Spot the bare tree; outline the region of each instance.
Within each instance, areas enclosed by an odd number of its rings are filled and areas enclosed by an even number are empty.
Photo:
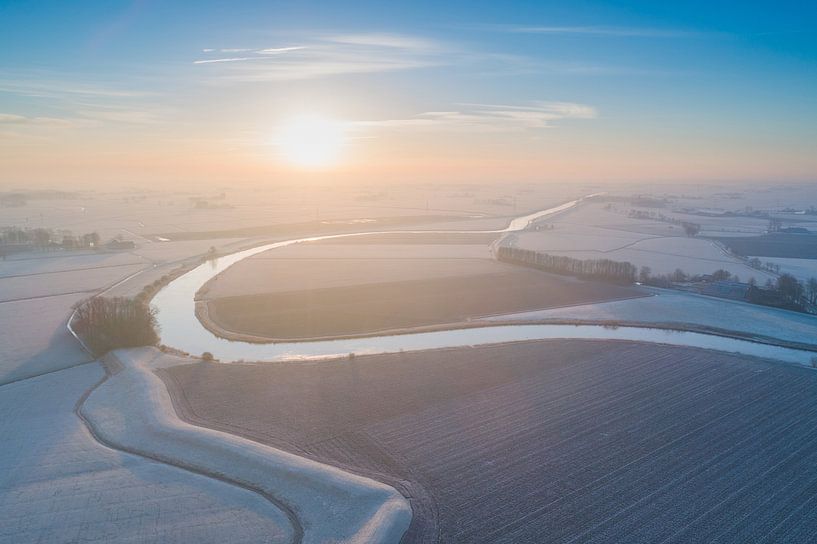
[[[101,355],[113,349],[149,345],[155,345],[159,339],[156,327],[155,311],[143,302],[133,299],[118,297],[112,298],[94,297],[81,305],[77,310],[73,323],[75,329],[95,355]]]

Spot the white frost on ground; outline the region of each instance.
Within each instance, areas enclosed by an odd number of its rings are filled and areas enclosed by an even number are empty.
[[[785,258],[761,257],[756,257],[765,263],[770,262],[780,266],[780,272],[790,274],[802,281],[806,281],[812,278],[817,278],[817,259]]]
[[[416,245],[310,244],[306,243],[280,248],[240,261],[211,280],[202,289],[201,294],[208,298],[305,290],[313,288],[326,288],[440,278],[456,276],[464,279],[469,276],[515,270],[514,266],[494,261],[487,245]]]
[[[729,254],[711,240],[685,237],[680,226],[656,221],[636,219],[606,210],[602,204],[590,203],[558,215],[552,221],[545,221],[552,229],[535,230],[518,234],[513,242],[516,247],[581,259],[607,259],[630,262],[638,267],[648,266],[654,274],[667,274],[679,269],[690,274],[708,274],[722,268],[746,281],[752,276],[762,283],[773,276],[765,272],[753,269],[737,258]]]
[[[0,278],[0,301],[17,300],[25,298],[38,297],[80,292],[86,292],[90,293],[100,288],[109,286],[121,279],[148,267],[146,263],[118,267],[87,270],[78,269],[43,275],[30,275]]]
[[[146,542],[179,543],[283,543],[292,541],[294,533],[287,517],[275,506],[255,493],[206,477],[104,447],[94,440],[73,409],[78,398],[104,375],[99,364],[90,364],[0,387],[0,510],[0,542],[12,544],[43,543],[123,543]]]
[[[113,355],[123,369],[112,376],[90,395],[81,410],[103,440],[131,450],[169,460],[211,474],[219,474],[232,481],[258,489],[281,500],[291,508],[303,526],[305,543],[332,542],[365,543],[398,542],[410,523],[411,511],[407,500],[389,486],[229,434],[187,424],[176,416],[168,391],[153,369],[186,363],[190,360],[165,355],[152,347],[117,351]]]
[[[29,251],[10,255],[5,259],[0,261],[0,278],[16,275],[45,274],[70,270],[83,269],[107,268],[136,264],[144,264],[144,260],[136,255],[125,252],[110,253],[106,252],[53,250],[55,251]]]
[[[657,296],[551,309],[487,318],[492,321],[505,321],[539,319],[560,319],[626,321],[653,323],[671,323],[701,325],[775,338],[786,341],[817,343],[817,316],[724,299],[660,289],[651,289]]]
[[[121,280],[150,265],[136,256],[122,253],[115,254],[51,252],[28,252],[0,262],[0,330],[4,331],[0,345],[0,384],[72,366],[90,359],[68,332],[65,326],[75,304],[96,292]]]
[[[88,295],[82,294],[51,297],[13,302],[0,303],[0,329],[2,336],[0,343],[0,384],[68,367],[92,359],[68,332],[65,325],[72,306]]]

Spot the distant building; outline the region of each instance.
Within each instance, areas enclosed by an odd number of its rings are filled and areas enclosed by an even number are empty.
[[[702,282],[699,287],[699,293],[705,295],[736,300],[748,300],[750,286],[744,283],[726,280],[718,280],[720,281]]]
[[[133,249],[136,247],[135,243],[131,240],[121,240],[113,239],[106,243],[105,248],[113,250],[128,250]]]

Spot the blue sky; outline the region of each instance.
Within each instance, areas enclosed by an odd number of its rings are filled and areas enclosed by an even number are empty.
[[[401,181],[387,166],[393,162],[413,177],[448,175],[471,154],[493,153],[495,158],[475,169],[493,176],[511,162],[515,177],[558,179],[813,179],[817,165],[812,153],[817,135],[817,6],[801,2],[221,2],[98,1],[28,2],[4,0],[0,8],[0,144],[0,158],[19,180],[49,178],[39,157],[46,153],[75,175],[105,175],[164,154],[175,145],[186,157],[221,152],[219,176],[293,175],[266,148],[269,133],[290,114],[316,112],[347,123],[353,136],[347,175],[359,176],[367,163],[378,176]],[[144,176],[159,179],[179,173],[182,163],[166,158],[165,169],[144,169]],[[104,160],[64,161],[83,152],[82,146],[105,152]],[[475,179],[465,166],[459,179]],[[192,178],[200,174],[194,167],[183,174]]]

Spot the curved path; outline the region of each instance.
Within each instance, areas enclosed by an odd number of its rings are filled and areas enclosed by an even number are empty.
[[[337,542],[398,542],[412,519],[408,502],[389,486],[225,433],[190,425],[177,418],[168,390],[153,370],[191,362],[185,358],[170,357],[153,348],[117,351],[116,370],[78,405],[78,412],[99,439],[116,447],[217,478],[260,493],[287,511],[303,542],[321,542],[331,538]],[[421,333],[316,342],[261,344],[228,341],[212,334],[195,317],[195,294],[208,280],[239,261],[265,251],[303,242],[391,233],[509,233],[525,229],[532,221],[573,208],[585,199],[580,199],[512,220],[506,229],[479,231],[377,231],[303,238],[263,245],[205,262],[169,283],[154,297],[163,344],[192,353],[211,352],[218,358],[263,361],[334,356],[353,353],[376,353],[553,338],[615,339],[703,347],[805,364],[814,353],[706,334],[633,327],[612,328],[594,325],[504,325]]]
[[[188,424],[177,418],[168,389],[154,371],[160,368],[189,363],[187,359],[169,357],[153,347],[113,351],[106,359],[108,376],[77,403],[77,414],[85,421],[95,438],[106,445],[226,482],[260,494],[284,512],[292,524],[296,542],[312,543],[331,542],[361,543],[398,542],[410,523],[411,511],[407,501],[395,490],[387,485],[229,434]]]

